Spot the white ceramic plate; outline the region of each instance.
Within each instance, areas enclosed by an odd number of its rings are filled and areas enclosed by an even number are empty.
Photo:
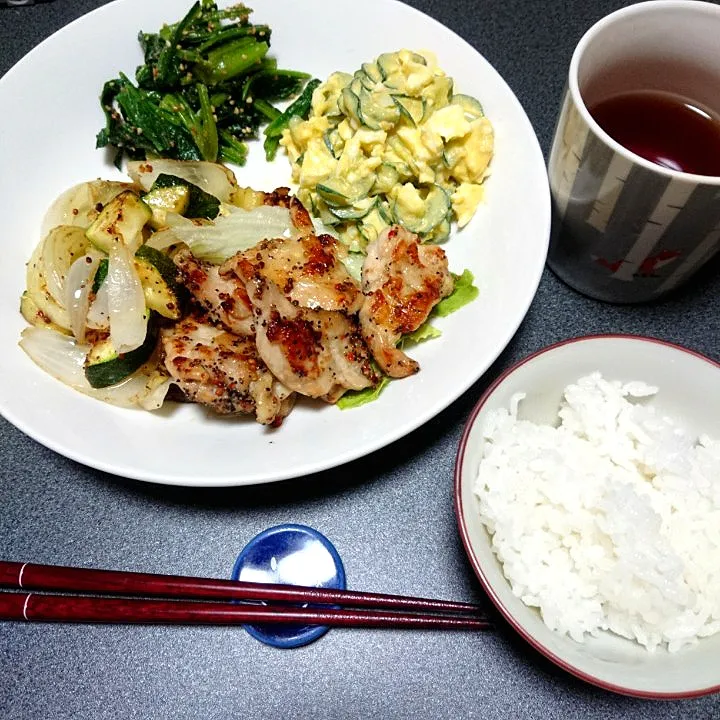
[[[479,97],[498,134],[492,176],[487,182],[487,201],[468,227],[446,244],[452,270],[471,269],[482,292],[479,300],[437,323],[444,336],[412,351],[422,368],[418,375],[392,384],[376,402],[349,412],[317,404],[297,406],[278,431],[269,430],[250,420],[214,418],[195,406],[174,407],[155,414],[114,408],[78,394],[42,373],[16,345],[24,325],[18,309],[26,262],[39,239],[40,219],[59,192],[83,180],[120,177],[105,153],[94,149],[95,135],[104,123],[97,98],[104,81],[123,71],[131,77],[143,58],[136,38],[139,30],[156,31],[162,23],[178,20],[189,7],[189,0],[118,0],[75,21],[39,45],[0,80],[0,104],[4,109],[0,156],[0,209],[3,219],[3,254],[0,266],[0,340],[3,350],[3,371],[0,375],[0,410],[8,420],[41,443],[79,462],[119,475],[153,482],[188,485],[239,485],[286,479],[330,468],[372,452],[401,437],[437,414],[467,389],[485,372],[515,333],[536,291],[546,257],[550,219],[550,202],[543,158],[535,134],[519,102],[499,75],[476,50],[434,20],[395,0],[299,0],[295,2],[252,1],[254,22],[270,24],[274,32],[271,52],[283,67],[302,69],[322,79],[335,70],[354,71],[361,63],[402,47],[434,50],[443,69],[456,80],[456,90]],[[247,167],[237,171],[239,183],[266,190],[289,184],[289,167],[284,157],[266,165],[260,144],[253,145]]]
[[[591,372],[600,371],[605,378],[625,381],[640,380],[660,388],[651,403],[662,412],[680,421],[694,434],[706,433],[715,438],[720,438],[720,415],[716,412],[720,399],[720,365],[683,348],[653,339],[627,336],[596,336],[561,343],[539,352],[510,369],[495,381],[478,402],[468,421],[458,452],[455,477],[455,506],[460,534],[472,565],[486,592],[509,623],[538,650],[562,668],[591,683],[616,692],[645,698],[683,698],[720,691],[720,633],[703,639],[693,646],[671,653],[662,648],[650,653],[638,644],[608,632],[581,644],[550,630],[544,623],[537,609],[526,606],[513,592],[492,549],[489,535],[479,516],[477,501],[473,490],[482,453],[482,424],[488,412],[509,406],[511,397],[520,391],[528,394],[520,407],[519,418],[539,423],[555,424],[564,387]]]

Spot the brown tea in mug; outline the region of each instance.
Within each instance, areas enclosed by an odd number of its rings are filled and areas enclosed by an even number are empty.
[[[615,140],[630,151],[658,165],[682,172],[710,176],[720,176],[720,118],[700,105],[679,95],[654,89],[619,93],[588,107],[589,111],[598,124]]]

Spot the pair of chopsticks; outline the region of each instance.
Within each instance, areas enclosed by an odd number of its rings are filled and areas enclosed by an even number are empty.
[[[0,561],[0,587],[24,592],[0,591],[0,620],[81,623],[220,624],[224,625],[265,623],[319,625],[333,627],[480,630],[491,628],[491,622],[483,615],[479,606],[468,603],[372,593],[224,580]]]

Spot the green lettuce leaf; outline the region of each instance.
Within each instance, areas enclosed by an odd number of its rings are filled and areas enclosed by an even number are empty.
[[[441,331],[436,328],[428,321],[427,321],[416,330],[403,336],[398,345],[403,348],[409,345],[416,344],[432,339],[436,338],[441,336]]]
[[[460,276],[453,273],[455,285],[453,292],[447,297],[440,301],[435,307],[432,314],[438,317],[444,317],[453,313],[462,307],[468,304],[478,297],[479,291],[477,287],[473,284],[474,278],[473,274],[466,268]]]
[[[433,317],[444,317],[454,312],[474,300],[479,294],[478,288],[473,284],[474,278],[473,274],[467,269],[460,275],[453,274],[455,285],[453,292],[437,304],[431,313],[427,321],[416,330],[403,336],[397,345],[402,348],[412,344],[416,344],[439,337],[442,333],[430,323]],[[376,400],[390,381],[389,377],[382,375],[381,379],[377,386],[357,391],[349,391],[342,396],[337,403],[338,407],[344,410],[358,407]]]
[[[357,391],[351,391],[347,392],[340,398],[336,404],[342,410],[355,408],[376,400],[379,396],[385,387],[389,384],[390,380],[388,376],[383,375],[376,386]]]

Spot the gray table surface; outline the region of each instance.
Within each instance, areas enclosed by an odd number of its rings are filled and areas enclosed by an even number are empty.
[[[260,530],[287,521],[315,526],[333,541],[344,561],[351,588],[481,601],[483,596],[458,538],[452,504],[452,480],[455,452],[464,422],[481,391],[505,366],[550,343],[581,334],[611,332],[647,334],[682,344],[720,360],[719,272],[717,263],[677,296],[652,306],[615,307],[580,297],[546,271],[527,317],[499,360],[473,388],[435,419],[392,446],[340,469],[285,483],[236,489],[202,490],[155,486],[121,479],[81,466],[39,445],[0,419],[0,558],[227,578],[239,549]],[[241,629],[218,628],[20,625],[0,624],[0,718],[384,718],[720,718],[720,695],[680,702],[649,702],[610,694],[583,683],[553,667],[501,623],[497,631],[487,634],[335,630],[307,648],[285,651],[272,649],[255,641]],[[532,0],[412,0],[412,5],[439,20],[475,46],[501,73],[524,105],[545,152],[549,149],[554,120],[573,46],[586,28],[606,13],[628,3],[611,0],[580,0],[549,3]],[[103,0],[57,0],[50,4],[0,10],[0,75],[54,30],[103,4]]]

